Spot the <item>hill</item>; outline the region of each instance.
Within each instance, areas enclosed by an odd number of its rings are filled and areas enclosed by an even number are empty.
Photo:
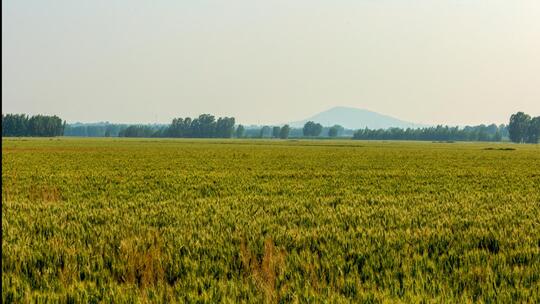
[[[321,124],[324,126],[330,126],[338,124],[348,129],[361,129],[367,127],[371,129],[384,129],[393,127],[406,128],[416,128],[424,126],[424,125],[414,123],[405,121],[389,116],[367,110],[349,107],[335,107],[303,120],[289,123],[293,127],[301,127],[308,121],[313,121]]]

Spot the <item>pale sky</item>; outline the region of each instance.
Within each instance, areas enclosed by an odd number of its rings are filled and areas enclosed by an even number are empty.
[[[194,116],[203,113],[236,117],[238,122],[269,124],[300,120],[334,106],[349,106],[367,109],[409,121],[428,124],[453,124],[505,123],[511,113],[521,110],[535,116],[540,114],[540,0],[534,0],[248,0],[196,1],[164,0],[2,0],[2,113],[56,114],[70,122],[108,121],[129,123],[168,122],[174,117]]]

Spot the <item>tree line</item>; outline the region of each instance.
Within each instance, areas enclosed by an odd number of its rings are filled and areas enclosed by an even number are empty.
[[[48,137],[61,136],[64,134],[65,122],[63,121],[57,116],[38,115],[30,116],[23,114],[2,114],[2,137],[18,137],[22,136],[39,137]]]
[[[412,128],[404,129],[396,128],[372,130],[367,128],[356,131],[353,136],[353,139],[375,140],[421,140],[454,141],[501,141],[506,138],[515,143],[538,143],[540,138],[540,116],[536,117],[532,117],[524,112],[518,112],[510,116],[509,125],[498,125],[493,124],[489,125],[468,126],[463,128],[443,126],[441,125],[434,127],[411,129]]]
[[[410,128],[404,129],[400,128],[378,129],[361,129],[356,131],[353,136],[353,139],[366,140],[407,140],[430,141],[501,141],[503,137],[507,134],[506,126],[502,125],[498,126],[494,124],[488,126],[484,125],[472,126],[467,126],[463,128],[444,126],[440,125],[435,127],[415,128]]]
[[[228,138],[232,137],[238,129],[242,129],[242,126],[235,127],[235,117],[220,117],[216,119],[215,116],[208,114],[202,114],[195,118],[186,117],[184,118],[174,118],[171,123],[167,125],[163,124],[134,124],[136,125],[102,123],[94,124],[79,124],[68,125],[66,128],[65,136],[113,137],[161,137],[184,138]]]
[[[288,125],[276,126],[246,127],[242,125],[235,125],[235,117],[216,117],[210,114],[202,114],[195,118],[174,118],[170,124],[136,125],[101,123],[95,124],[82,124],[78,123],[67,125],[57,116],[38,115],[30,116],[23,114],[2,114],[2,136],[82,136],[105,137],[162,137],[185,138],[276,138],[285,139],[291,137],[339,137],[350,136],[354,139],[361,140],[410,140],[433,141],[496,141],[509,140],[518,143],[538,143],[540,136],[540,117],[532,117],[522,112],[512,114],[508,125],[489,125],[467,126],[463,128],[445,126],[441,125],[434,127],[417,128],[361,129],[354,132],[339,125],[324,128],[321,124],[311,121],[306,122],[302,128],[293,128]]]

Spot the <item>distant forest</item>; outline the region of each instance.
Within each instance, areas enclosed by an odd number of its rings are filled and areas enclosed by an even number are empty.
[[[434,127],[416,128],[363,129],[355,130],[346,129],[338,125],[326,127],[312,121],[307,122],[302,128],[293,128],[288,125],[278,126],[244,126],[236,123],[234,117],[220,117],[216,119],[213,115],[203,114],[195,118],[174,118],[170,124],[140,124],[136,125],[103,123],[87,124],[78,123],[67,124],[57,116],[38,115],[30,116],[23,114],[2,114],[2,137],[20,137],[27,136],[42,137],[65,136],[92,137],[145,137],[190,138],[348,138],[359,140],[409,140],[432,141],[510,141],[518,143],[538,143],[540,136],[540,117],[532,117],[522,112],[518,112],[510,117],[509,125],[484,125],[460,127],[438,126]]]

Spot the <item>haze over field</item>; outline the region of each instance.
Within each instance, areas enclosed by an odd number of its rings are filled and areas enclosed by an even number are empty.
[[[536,117],[540,113],[540,0],[405,1],[247,1],[126,1],[53,1],[19,0],[2,2],[2,113],[56,114],[70,122],[107,121],[129,123],[168,123],[175,116],[194,116],[203,113],[237,117],[237,122],[248,124],[274,124],[301,120],[336,106],[346,106],[370,110],[415,123],[460,125],[487,123],[507,123],[509,114],[522,110]]]

